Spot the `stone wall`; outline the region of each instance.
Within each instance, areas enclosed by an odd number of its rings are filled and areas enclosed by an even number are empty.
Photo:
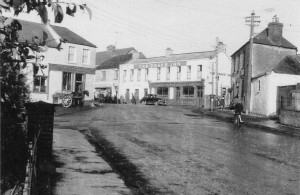
[[[296,127],[300,127],[300,111],[286,110],[280,110],[279,121],[280,124],[283,124]]]

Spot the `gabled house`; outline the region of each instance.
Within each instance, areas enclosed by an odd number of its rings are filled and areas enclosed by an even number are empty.
[[[99,98],[99,96],[118,96],[119,76],[119,65],[125,63],[133,58],[137,57],[146,58],[142,53],[136,51],[133,47],[128,48],[116,49],[114,45],[107,46],[107,51],[97,52],[96,55],[96,68],[95,72],[96,76],[95,81],[95,98]]]
[[[251,92],[247,92],[247,83],[248,77],[255,78],[275,68],[281,60],[282,60],[288,55],[292,56],[296,56],[297,52],[297,48],[291,43],[283,37],[283,24],[279,23],[279,19],[275,17],[272,22],[268,24],[268,27],[258,34],[253,38],[252,59],[252,70],[251,75],[248,75],[248,68],[250,56],[250,41],[247,42],[240,48],[231,55],[232,66],[231,71],[232,78],[231,87],[232,97],[240,99],[245,109],[246,105],[246,101],[247,93],[251,93],[250,104],[250,108],[249,112],[257,114],[267,113],[267,111],[257,111],[255,107],[265,107],[260,103],[266,100],[260,100],[254,97],[255,93],[252,93],[253,87],[253,80],[251,83]],[[261,96],[261,98],[267,98],[267,96],[265,97]]]
[[[294,56],[287,56],[282,60],[274,67],[252,78],[252,96],[254,104],[253,103],[252,112],[260,115],[269,116],[274,116],[279,114],[279,110],[283,102],[281,102],[281,98],[288,98],[292,96],[291,91],[296,89],[297,83],[300,83],[300,58],[299,54]]]
[[[31,92],[31,97],[32,101],[43,101],[51,103],[60,103],[60,98],[63,93],[70,93],[70,92],[87,90],[90,94],[94,93],[95,59],[96,46],[70,30],[64,27],[53,26],[48,24],[43,24],[20,20],[17,20],[22,24],[22,29],[19,33],[19,41],[39,42],[44,41],[45,43],[45,51],[41,53],[33,54],[42,56],[40,60],[47,67],[44,69],[39,69],[36,75],[34,75],[32,66],[28,66],[27,71],[27,80],[29,88]],[[85,97],[85,100],[93,100],[93,94],[88,97]]]

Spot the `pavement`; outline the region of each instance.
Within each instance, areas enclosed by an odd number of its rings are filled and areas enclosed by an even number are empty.
[[[98,153],[93,145],[85,138],[84,134],[77,130],[54,128],[53,135],[53,152],[56,168],[56,176],[55,183],[52,187],[52,194],[59,194],[57,195],[66,194],[107,194],[111,195],[116,194],[132,194],[132,191],[125,185],[123,180],[119,176],[105,160]],[[275,121],[263,117],[243,114],[242,117],[246,126],[259,128],[271,132],[278,133],[300,137],[300,128],[289,127],[289,126],[279,124]],[[229,110],[220,110],[212,111],[192,108],[193,112],[201,113],[218,118],[218,119],[225,120],[229,122],[233,122],[233,111]],[[61,116],[70,112],[76,112],[83,109],[75,108],[71,108],[74,110],[59,111],[55,116]],[[90,107],[82,110],[94,109]]]
[[[53,139],[53,150],[54,162],[56,169],[54,183],[51,190],[53,195],[66,195],[70,194],[75,195],[99,195],[97,194],[106,195],[117,195],[121,194],[123,195],[132,194],[130,189],[126,187],[123,180],[119,176],[103,158],[99,156],[94,146],[89,143],[85,137],[80,131],[71,129],[64,129],[54,128]]]
[[[242,120],[244,121],[244,125],[251,127],[259,128],[263,130],[275,133],[278,133],[293,136],[300,137],[300,128],[279,124],[276,120],[272,120],[266,117],[262,117],[262,116],[242,114]],[[225,120],[231,122],[233,122],[233,111],[231,110],[215,110],[211,111],[206,109],[203,109],[199,108],[194,111],[202,113],[206,115],[213,116],[219,119]]]

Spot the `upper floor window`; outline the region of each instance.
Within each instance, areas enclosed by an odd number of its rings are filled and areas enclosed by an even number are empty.
[[[167,67],[166,70],[166,79],[169,80],[170,78],[170,67]]]
[[[131,69],[130,72],[130,81],[133,81],[134,69]]]
[[[117,70],[115,70],[115,78],[113,79],[118,80],[119,75],[119,71]]]
[[[101,80],[104,81],[106,80],[106,71],[102,71],[102,75]]]
[[[71,83],[71,78],[72,74],[68,72],[63,72],[63,83],[62,90],[65,90],[70,91],[72,86]]]
[[[157,80],[160,80],[161,68],[157,68]]]
[[[202,78],[202,65],[198,65],[197,68],[197,78]]]
[[[89,62],[89,50],[87,49],[83,49],[82,64],[88,64]]]
[[[177,68],[177,79],[180,79],[181,75],[181,67],[179,65]]]
[[[34,79],[34,85],[33,92],[46,92],[47,88],[47,77],[43,76],[35,76]]]
[[[190,79],[191,77],[191,66],[187,66],[187,79]]]
[[[137,81],[140,81],[141,77],[141,69],[138,69],[137,76]]]
[[[123,73],[123,81],[126,81],[126,70],[124,70]]]
[[[148,79],[149,68],[148,70],[148,68],[146,69],[145,70],[145,81],[149,80]]]
[[[73,46],[69,46],[68,57],[68,62],[73,62],[71,63],[75,62],[75,47]]]

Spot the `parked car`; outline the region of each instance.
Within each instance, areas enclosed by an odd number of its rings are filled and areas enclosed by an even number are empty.
[[[140,103],[145,103],[146,105],[150,104],[159,105],[166,105],[166,100],[162,99],[164,98],[157,97],[157,95],[151,94],[147,94],[147,95],[143,97],[140,101]]]

